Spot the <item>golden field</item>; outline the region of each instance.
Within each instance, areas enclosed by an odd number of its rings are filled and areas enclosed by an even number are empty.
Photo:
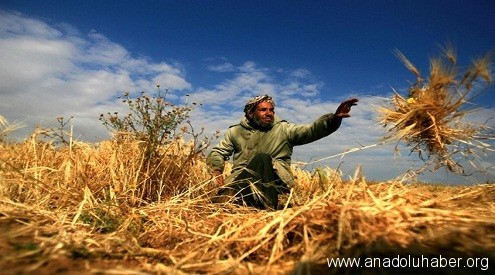
[[[487,265],[468,268],[438,267],[432,271],[443,274],[480,273],[492,268],[495,257],[495,185],[489,183],[463,186],[412,184],[393,180],[386,182],[368,182],[358,173],[350,180],[343,180],[339,172],[325,166],[309,172],[293,167],[298,182],[292,193],[286,197],[284,210],[266,211],[229,204],[214,204],[209,201],[217,189],[207,170],[203,155],[191,153],[191,145],[179,140],[163,149],[163,160],[152,167],[142,167],[146,163],[140,142],[129,140],[109,140],[94,144],[71,141],[62,145],[40,140],[35,134],[31,139],[17,143],[0,142],[0,267],[4,274],[269,274],[371,274],[397,272],[385,267],[337,268],[328,266],[328,259],[339,257],[431,257],[480,258]],[[154,177],[153,181],[146,179],[147,174]],[[425,269],[408,269],[415,273]]]

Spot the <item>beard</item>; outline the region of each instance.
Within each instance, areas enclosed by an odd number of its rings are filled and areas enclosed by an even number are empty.
[[[268,130],[272,128],[274,121],[273,123],[273,118],[271,122],[264,122],[259,118],[256,116],[254,116],[251,121],[254,127],[258,129],[264,130]]]

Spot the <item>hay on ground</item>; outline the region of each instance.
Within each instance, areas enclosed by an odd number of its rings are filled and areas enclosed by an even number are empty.
[[[136,176],[139,171],[142,152],[136,144],[128,143],[120,144],[110,141],[95,145],[79,143],[67,147],[59,148],[33,140],[18,144],[0,144],[0,268],[7,273],[43,273],[72,272],[119,274],[248,274],[302,274],[323,272],[352,273],[351,269],[328,268],[326,258],[345,257],[395,257],[399,254],[405,256],[430,257],[447,256],[484,258],[493,265],[495,246],[495,185],[457,186],[407,185],[396,181],[376,183],[367,182],[357,174],[351,181],[343,181],[335,170],[324,168],[314,172],[296,171],[297,179],[295,191],[288,199],[293,205],[280,211],[265,211],[228,204],[211,204],[210,199],[217,190],[205,169],[204,159],[198,158],[187,172],[188,178],[181,178],[183,184],[189,187],[185,192],[167,196],[153,203],[136,204],[142,195],[136,190]],[[164,162],[173,161],[177,158],[171,157]],[[373,273],[372,268],[364,271]]]

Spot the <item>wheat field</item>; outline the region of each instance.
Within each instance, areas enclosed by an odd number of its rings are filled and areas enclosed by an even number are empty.
[[[392,270],[381,267],[328,267],[328,260],[337,257],[388,257],[403,256],[480,258],[492,265],[495,258],[495,187],[492,183],[464,186],[414,184],[393,180],[386,182],[367,182],[359,170],[351,180],[345,180],[337,170],[325,166],[308,171],[293,167],[298,183],[284,201],[284,210],[268,211],[228,204],[214,204],[209,201],[217,189],[208,172],[202,155],[191,155],[191,145],[181,140],[164,148],[164,160],[153,168],[164,172],[153,182],[142,180],[143,150],[135,140],[109,140],[94,144],[72,141],[63,145],[41,140],[34,133],[31,138],[19,143],[0,142],[0,267],[5,274],[292,274],[350,274],[387,273]],[[436,268],[441,274],[478,273],[486,270],[478,266],[469,268]]]

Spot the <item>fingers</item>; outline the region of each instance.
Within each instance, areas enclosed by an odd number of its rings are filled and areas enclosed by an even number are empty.
[[[351,98],[353,99],[349,99],[341,103],[342,107],[343,107],[349,110],[346,111],[349,112],[352,106],[356,106],[358,101],[360,100],[356,98]]]
[[[351,99],[346,100],[340,104],[340,105],[337,110],[336,114],[338,117],[345,118],[350,117],[350,116],[349,112],[351,111],[351,107],[354,106],[356,106],[359,99],[355,98],[351,98]]]
[[[345,104],[351,106],[356,106],[358,101],[360,100],[357,98],[352,98],[350,99],[349,99],[343,102]]]

